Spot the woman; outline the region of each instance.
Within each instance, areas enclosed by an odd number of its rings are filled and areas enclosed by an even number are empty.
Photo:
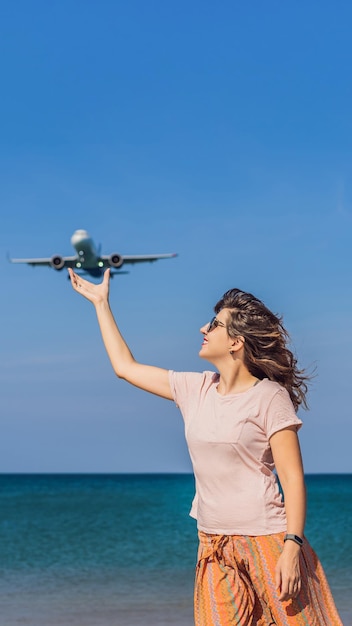
[[[199,354],[216,368],[217,372],[189,373],[171,371],[138,363],[134,358],[118,329],[109,305],[109,287],[110,271],[106,270],[102,283],[97,285],[88,282],[69,269],[72,287],[94,304],[105,347],[116,375],[136,386],[177,403],[184,417],[186,436],[195,475],[196,489],[191,515],[196,518],[200,538],[195,586],[195,626],[287,626],[337,626],[342,624],[338,614],[321,564],[304,536],[306,505],[304,476],[297,432],[303,422],[295,415],[299,404],[306,406],[307,377],[298,369],[296,360],[287,346],[288,336],[279,318],[266,308],[262,302],[250,294],[234,289],[227,292],[215,307],[216,315],[209,324],[202,327],[203,342]],[[284,497],[282,498],[274,470],[278,475]]]

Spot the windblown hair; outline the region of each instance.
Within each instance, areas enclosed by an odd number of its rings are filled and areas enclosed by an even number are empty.
[[[301,403],[307,409],[306,393],[308,389],[307,384],[310,377],[297,367],[297,360],[287,346],[290,338],[282,323],[282,318],[274,314],[258,299],[251,294],[235,288],[226,292],[213,309],[217,315],[221,309],[229,309],[231,318],[227,326],[227,331],[230,337],[236,337],[240,336],[244,338],[244,363],[252,375],[260,379],[267,378],[278,383],[287,389],[296,411]]]

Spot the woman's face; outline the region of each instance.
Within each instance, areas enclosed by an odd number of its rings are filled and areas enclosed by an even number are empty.
[[[212,362],[229,355],[233,339],[230,338],[227,331],[227,325],[229,314],[228,309],[222,309],[213,319],[211,323],[207,323],[199,329],[203,336],[203,340],[199,354],[200,357]]]

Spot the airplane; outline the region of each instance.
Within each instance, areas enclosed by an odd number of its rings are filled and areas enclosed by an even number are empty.
[[[145,262],[152,262],[162,259],[176,257],[177,253],[139,255],[123,255],[114,252],[109,255],[102,255],[90,236],[86,230],[80,229],[74,232],[71,238],[71,243],[77,254],[73,256],[68,256],[54,255],[49,258],[30,258],[26,259],[14,258],[8,260],[13,263],[25,263],[34,266],[48,266],[58,271],[68,267],[72,268],[82,274],[88,274],[94,277],[100,277],[106,268],[112,268],[111,275],[129,273],[120,269],[124,265]]]

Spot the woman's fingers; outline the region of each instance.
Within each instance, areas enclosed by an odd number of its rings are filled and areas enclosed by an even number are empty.
[[[281,590],[279,588],[280,594],[279,599],[284,601],[287,600],[297,597],[300,591],[301,585],[301,581],[299,580],[295,580],[297,581],[289,581],[285,583],[287,584],[283,584]]]
[[[93,283],[82,278],[82,276],[74,272],[72,268],[68,268],[69,275],[73,289],[78,293],[79,293],[83,296],[88,300],[94,303],[97,303],[102,300],[108,299],[109,289],[110,269],[107,269],[104,274],[102,282],[98,284]]]
[[[69,275],[71,280],[72,286],[77,290],[82,288],[82,281],[81,277],[76,274],[71,268],[68,268]]]
[[[69,278],[70,276],[71,283],[74,288],[77,287],[78,279],[78,277],[71,268],[68,268]]]

